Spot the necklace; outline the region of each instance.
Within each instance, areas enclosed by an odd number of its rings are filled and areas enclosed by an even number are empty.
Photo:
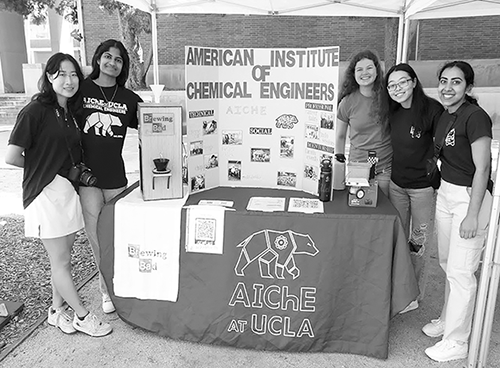
[[[118,85],[116,83],[115,85],[115,89],[113,94],[111,98],[111,99],[108,100],[101,86],[99,84],[98,86],[103,96],[107,103],[113,102],[113,98],[114,99],[117,92]]]

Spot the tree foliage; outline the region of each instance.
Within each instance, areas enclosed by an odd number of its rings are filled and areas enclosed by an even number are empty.
[[[135,90],[146,88],[146,74],[152,59],[152,52],[151,47],[146,54],[140,41],[140,35],[144,33],[151,34],[151,18],[150,14],[144,12],[115,0],[99,0],[99,4],[103,9],[107,10],[109,14],[116,14],[118,17],[121,39],[129,53],[130,59],[130,70],[128,83],[128,87]],[[141,54],[146,56],[141,57]]]
[[[58,1],[54,0],[0,0],[0,9],[4,9],[8,11],[13,11],[25,17],[31,15],[32,21],[36,24],[43,24],[46,20],[46,11],[49,7],[55,9],[58,14],[62,15],[73,24],[77,24],[78,20],[76,6],[76,0],[62,0]]]

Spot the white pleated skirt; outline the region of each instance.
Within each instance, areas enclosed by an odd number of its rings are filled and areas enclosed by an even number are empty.
[[[62,237],[76,232],[80,230],[84,227],[84,222],[79,197],[69,180],[57,174],[53,181],[44,188],[43,190],[24,211],[25,219],[25,237],[35,237],[43,239],[48,239]]]

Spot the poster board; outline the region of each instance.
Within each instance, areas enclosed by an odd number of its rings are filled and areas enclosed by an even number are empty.
[[[175,107],[154,103],[138,103],[139,125],[140,178],[141,189],[144,200],[183,198],[182,171],[182,124],[181,107]],[[155,165],[154,160],[160,158],[168,159],[166,170],[158,170]]]
[[[322,157],[333,157],[337,103],[339,64],[339,47],[300,48],[294,49],[213,48],[186,46],[185,54],[188,168],[190,192],[194,192],[219,186],[266,187],[288,189],[301,189],[311,193],[317,193],[320,164]]]

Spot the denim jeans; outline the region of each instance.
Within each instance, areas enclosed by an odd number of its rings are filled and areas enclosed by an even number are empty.
[[[436,207],[436,221],[438,240],[439,264],[446,274],[445,295],[445,300],[440,318],[445,322],[444,339],[467,342],[470,334],[476,295],[477,285],[475,273],[479,265],[487,230],[478,228],[476,237],[469,239],[461,238],[459,232],[460,226],[467,213],[470,199],[465,187],[452,184],[441,179],[441,185],[438,191]]]
[[[389,189],[389,199],[399,213],[408,242],[411,249],[410,253],[415,270],[420,292],[418,299],[422,300],[424,295],[427,278],[427,265],[430,255],[430,241],[432,237],[433,229],[433,224],[432,220],[434,216],[435,204],[435,190],[431,187],[415,189],[407,188],[403,188],[391,181]]]
[[[375,175],[375,180],[377,180],[378,184],[379,187],[386,196],[389,197],[390,180],[391,174],[391,169],[389,168],[380,172]]]
[[[97,224],[100,213],[105,204],[107,203],[117,195],[123,192],[127,187],[123,187],[115,189],[102,189],[94,187],[80,187],[79,193],[83,214],[86,234],[89,240],[93,253],[96,264],[99,270],[99,285],[101,293],[105,294],[109,294],[103,277],[100,270],[100,251],[97,233]]]

